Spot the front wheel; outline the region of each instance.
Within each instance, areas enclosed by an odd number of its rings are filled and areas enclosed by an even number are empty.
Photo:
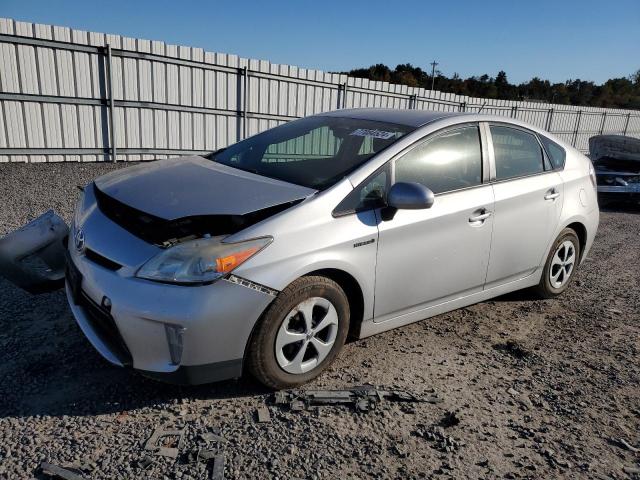
[[[544,298],[552,298],[560,294],[566,290],[573,277],[580,258],[580,245],[579,240],[574,230],[566,227],[560,234],[554,243],[549,253],[542,275],[539,285],[536,288],[537,293]]]
[[[349,327],[349,305],[345,293],[337,283],[325,277],[317,276],[301,277],[283,290],[265,313],[251,338],[248,355],[248,367],[253,376],[266,386],[277,389],[295,387],[309,381],[319,375],[335,359],[345,342]]]

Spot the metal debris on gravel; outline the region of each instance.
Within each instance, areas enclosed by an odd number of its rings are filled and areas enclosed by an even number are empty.
[[[260,406],[262,407],[257,408],[256,413],[258,423],[267,423],[271,421],[270,413],[268,407],[264,406]]]
[[[206,432],[200,435],[200,439],[205,442],[206,446],[198,446],[192,449],[186,456],[187,463],[192,463],[194,464],[201,463],[205,464],[210,473],[209,478],[212,480],[225,480],[224,471],[225,456],[224,447],[226,440],[220,434],[220,430],[216,429],[214,432]]]
[[[382,401],[428,403],[437,404],[443,400],[435,394],[421,396],[400,390],[379,390],[373,387],[365,386],[344,390],[301,390],[279,391],[274,394],[274,404],[279,405],[288,405],[292,411],[301,411],[313,406],[329,406],[344,405],[351,406],[356,412],[367,412],[376,408]]]
[[[153,458],[148,455],[144,455],[137,463],[137,466],[143,470],[145,470],[149,468],[153,463],[154,462]]]
[[[224,454],[220,453],[214,457],[213,465],[210,477],[213,480],[225,480],[224,471]]]
[[[85,478],[80,474],[75,472],[67,468],[62,467],[45,462],[40,463],[40,468],[43,474],[47,475],[54,478],[66,480],[82,480]]]
[[[612,437],[608,439],[610,443],[619,447],[625,449],[634,453],[636,453],[640,452],[640,449],[633,446],[627,441],[625,439],[621,438],[616,438]]]
[[[181,446],[184,431],[183,429],[165,430],[158,427],[144,445],[144,449],[153,452],[157,455],[169,457],[174,459],[178,457]],[[171,445],[176,445],[169,447],[165,443],[168,439],[172,440]]]

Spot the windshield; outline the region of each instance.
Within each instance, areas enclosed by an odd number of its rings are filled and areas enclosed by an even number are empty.
[[[315,116],[289,122],[264,132],[233,145],[221,151],[210,154],[208,158],[222,164],[268,177],[320,190],[326,189],[331,186],[379,152],[413,129],[407,126],[382,122],[348,118]]]

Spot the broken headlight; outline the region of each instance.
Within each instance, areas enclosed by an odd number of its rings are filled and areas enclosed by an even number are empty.
[[[270,236],[236,243],[222,243],[222,237],[209,237],[177,244],[163,251],[144,264],[138,271],[136,277],[163,282],[183,284],[194,284],[211,282],[227,274],[263,249],[273,240]]]

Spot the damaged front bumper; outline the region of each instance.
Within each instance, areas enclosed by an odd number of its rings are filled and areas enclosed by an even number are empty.
[[[153,378],[178,384],[198,384],[240,377],[245,348],[255,322],[273,299],[273,295],[247,287],[230,280],[222,279],[212,284],[192,287],[166,284],[125,276],[127,274],[112,271],[94,263],[91,259],[70,249],[70,269],[76,269],[80,277],[78,288],[71,285],[73,274],[69,275],[66,290],[70,306],[78,324],[88,340],[103,357],[115,365],[130,366]]]
[[[233,275],[210,284],[189,286],[161,283],[138,278],[134,274],[142,264],[158,251],[157,247],[142,241],[109,219],[96,207],[92,193],[87,191],[81,199],[81,213],[69,229],[62,219],[53,212],[49,212],[22,228],[0,239],[0,273],[14,283],[31,292],[50,291],[64,286],[72,313],[86,338],[103,357],[114,365],[132,367],[145,375],[171,383],[188,384],[207,383],[241,376],[245,349],[255,323],[277,292]]]

